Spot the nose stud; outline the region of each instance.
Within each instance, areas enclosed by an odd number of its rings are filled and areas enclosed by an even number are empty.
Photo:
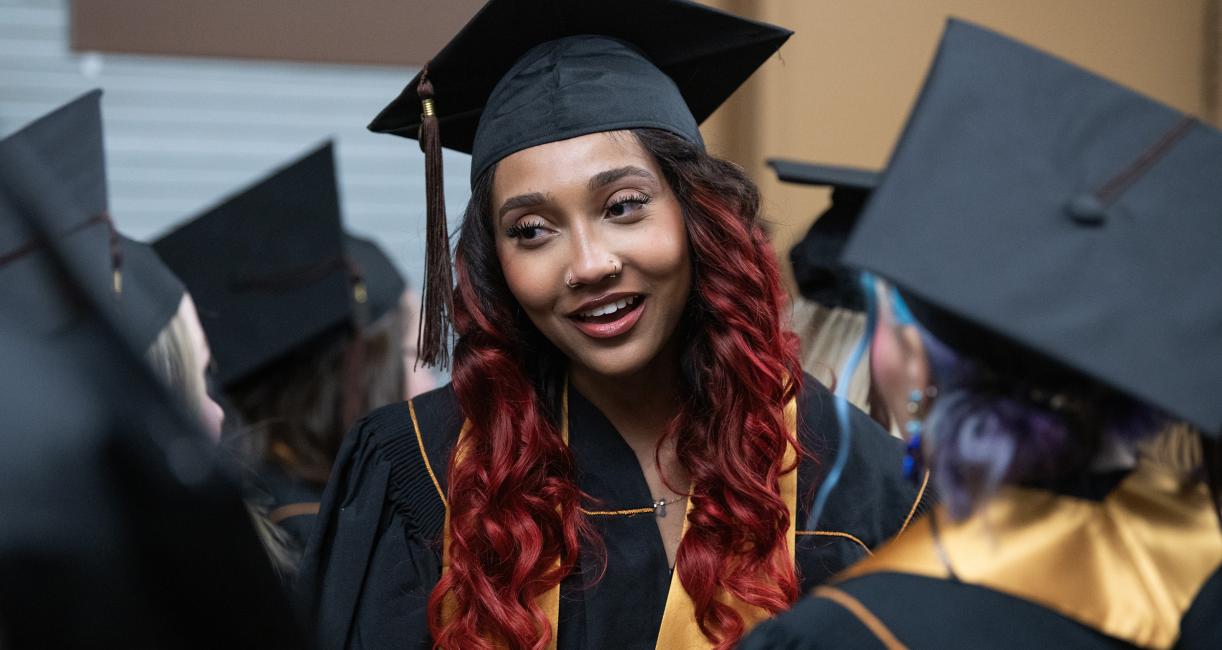
[[[613,259],[609,261],[613,270],[605,277],[611,279],[617,278],[622,271],[622,264]],[[567,288],[574,289],[582,284],[574,279],[573,273],[569,272],[565,276],[564,283]]]

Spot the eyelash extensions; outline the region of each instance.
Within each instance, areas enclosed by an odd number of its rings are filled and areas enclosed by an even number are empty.
[[[609,213],[615,209],[630,204],[638,204],[642,207],[651,201],[651,197],[641,193],[637,193],[626,197],[610,205],[606,210]]]
[[[522,238],[529,239],[533,238],[535,231],[545,226],[542,222],[532,222],[523,224],[515,223],[506,228],[505,233],[508,238],[515,239]]]
[[[505,229],[505,236],[511,239],[518,239],[520,238],[529,239],[533,238],[536,230],[544,227],[543,222],[529,222],[527,223],[516,223],[509,226]],[[617,208],[631,204],[635,204],[643,206],[649,203],[652,199],[647,195],[638,193],[626,197],[613,203],[606,208],[606,212],[610,213]]]

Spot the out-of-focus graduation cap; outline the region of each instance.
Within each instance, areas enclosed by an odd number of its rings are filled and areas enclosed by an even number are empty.
[[[991,353],[970,330],[984,330],[1216,434],[1222,427],[1222,263],[1222,134],[1183,114],[1053,56],[971,24],[952,20],[946,29],[932,69],[886,171],[847,247],[844,262],[889,278],[912,297],[919,320],[952,345],[986,357]]]
[[[0,311],[0,513],[0,642],[7,647],[154,648],[165,647],[204,648],[242,646],[300,647],[303,640],[240,498],[236,475],[153,375],[141,357],[142,345],[126,316],[110,307],[111,296],[97,291],[97,260],[80,255],[76,239],[60,236],[66,215],[89,216],[71,189],[79,179],[64,174],[76,152],[57,150],[50,156],[25,138],[0,146],[0,203],[6,215],[22,221],[31,237],[40,242],[42,286],[61,301],[54,332],[30,327],[25,313]]]
[[[406,284],[393,262],[373,240],[346,233],[344,237],[344,250],[351,268],[363,282],[367,298],[369,319],[373,321],[399,307]]]
[[[405,284],[393,265],[370,241],[348,239],[343,232],[332,145],[328,143],[267,177],[165,235],[154,244],[157,253],[183,279],[192,294],[211,346],[219,383],[229,387],[335,327],[348,323],[360,328],[397,304]]]
[[[100,108],[100,91],[94,90],[44,116],[1,141],[0,148],[22,150],[24,155],[37,157],[48,171],[40,180],[46,191],[60,192],[64,198],[59,211],[48,215],[47,231],[60,241],[64,251],[81,261],[87,270],[85,287],[132,334],[139,348],[146,350],[177,311],[184,290],[180,282],[146,245],[119,235],[108,213],[106,179]],[[33,331],[51,332],[72,319],[71,310],[55,288],[47,244],[36,237],[21,211],[26,207],[10,202],[0,207],[0,303],[7,313],[19,315],[21,325]]]
[[[445,364],[451,284],[449,251],[440,176],[440,146],[472,154],[471,182],[496,162],[514,152],[542,144],[605,131],[640,128],[664,129],[703,147],[698,125],[786,41],[792,32],[772,25],[748,20],[685,0],[490,0],[371,123],[369,129],[419,139],[426,154],[428,194],[428,259],[422,312],[421,357],[424,362]]]
[[[857,272],[844,268],[840,261],[844,247],[865,203],[880,177],[878,172],[858,168],[817,164],[781,159],[771,159],[767,161],[782,182],[832,188],[831,204],[825,212],[818,216],[803,239],[790,250],[790,260],[801,294],[827,307],[863,311],[865,307]]]

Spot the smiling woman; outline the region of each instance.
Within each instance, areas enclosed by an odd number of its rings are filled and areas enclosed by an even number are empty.
[[[580,388],[589,387],[597,376],[629,381],[677,367],[672,335],[681,319],[691,289],[691,266],[681,205],[652,157],[630,132],[595,133],[533,147],[510,155],[495,166],[492,197],[493,213],[499,215],[495,239],[496,255],[509,289],[533,325],[570,360],[570,380]]]
[[[352,432],[341,454],[302,573],[321,647],[566,648],[607,647],[726,648],[749,629],[902,529],[923,504],[923,491],[900,477],[902,449],[864,414],[854,410],[842,437],[829,391],[800,372],[795,336],[782,327],[786,296],[761,220],[759,192],[740,167],[707,154],[696,125],[781,45],[788,32],[678,0],[586,4],[493,0],[374,123],[374,129],[421,137],[428,153],[438,144],[472,153],[472,196],[463,219],[451,286],[443,215],[434,212],[425,310],[436,319],[449,308],[456,333],[452,385],[370,415]],[[815,527],[805,526],[813,497],[842,438],[852,440],[850,465]],[[445,341],[425,334],[422,347],[440,352]],[[505,30],[521,23],[530,4],[530,30]]]

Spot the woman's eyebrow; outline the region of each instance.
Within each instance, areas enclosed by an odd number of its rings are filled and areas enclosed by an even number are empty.
[[[654,175],[647,170],[636,166],[629,165],[601,172],[591,177],[588,183],[588,190],[594,191],[623,178],[629,176],[635,176],[647,179],[647,180],[656,181]]]
[[[544,194],[537,192],[514,196],[508,199],[504,202],[499,210],[498,219],[502,218],[509,212],[515,209],[523,207],[531,207],[547,203],[547,198]]]

